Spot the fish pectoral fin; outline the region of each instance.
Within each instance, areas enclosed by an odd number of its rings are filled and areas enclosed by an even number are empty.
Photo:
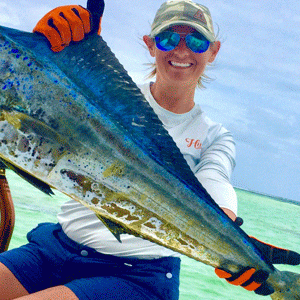
[[[0,158],[0,169],[2,169],[3,170],[8,168],[2,160]]]
[[[38,189],[44,193],[48,195],[55,195],[50,187],[50,186],[38,179],[34,177],[28,173],[19,168],[15,166],[9,162],[3,159],[0,159],[1,164],[0,166],[2,166],[4,164],[7,168],[12,170],[13,171],[18,175]]]
[[[97,216],[102,222],[110,231],[120,243],[122,243],[120,235],[123,234],[127,233],[127,231],[120,225],[104,217],[97,214],[96,214]]]

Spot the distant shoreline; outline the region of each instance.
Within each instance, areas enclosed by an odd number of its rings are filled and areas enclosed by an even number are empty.
[[[272,198],[272,199],[277,201],[282,202],[288,203],[300,206],[300,201],[293,200],[285,198],[272,195],[259,192],[243,188],[239,187],[234,187],[234,189],[235,189],[252,193],[257,195],[266,196]]]

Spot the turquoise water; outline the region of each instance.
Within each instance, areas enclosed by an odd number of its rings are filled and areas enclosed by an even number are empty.
[[[300,253],[300,221],[299,217],[300,213],[300,206],[278,201],[274,198],[236,189],[239,201],[239,216],[244,219],[243,229],[250,235],[269,243],[285,248],[289,248]],[[26,243],[26,233],[39,223],[44,222],[56,222],[56,214],[59,210],[60,205],[67,200],[67,197],[59,193],[52,197],[47,196],[37,190],[13,173],[8,171],[7,176],[15,205],[16,219],[14,234],[9,249],[17,247]],[[271,299],[268,297],[262,297],[250,292],[245,291],[241,288],[232,286],[217,277],[214,273],[213,268],[185,257],[182,257],[182,263],[180,293],[180,300],[198,300],[202,299],[209,300],[234,300]],[[300,266],[280,266],[279,269],[300,273]]]

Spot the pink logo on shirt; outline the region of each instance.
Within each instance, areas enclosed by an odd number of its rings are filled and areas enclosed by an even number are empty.
[[[194,147],[196,149],[200,149],[202,148],[202,144],[200,140],[190,139],[191,138],[186,138],[186,140],[187,144],[188,142],[187,147],[191,148],[189,147]]]

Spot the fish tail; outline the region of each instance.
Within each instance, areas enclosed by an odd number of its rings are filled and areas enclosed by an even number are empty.
[[[293,272],[288,272],[282,271],[284,272],[280,272],[281,281],[278,281],[278,285],[275,289],[275,293],[272,294],[271,297],[274,300],[300,300],[300,274],[292,273]]]

